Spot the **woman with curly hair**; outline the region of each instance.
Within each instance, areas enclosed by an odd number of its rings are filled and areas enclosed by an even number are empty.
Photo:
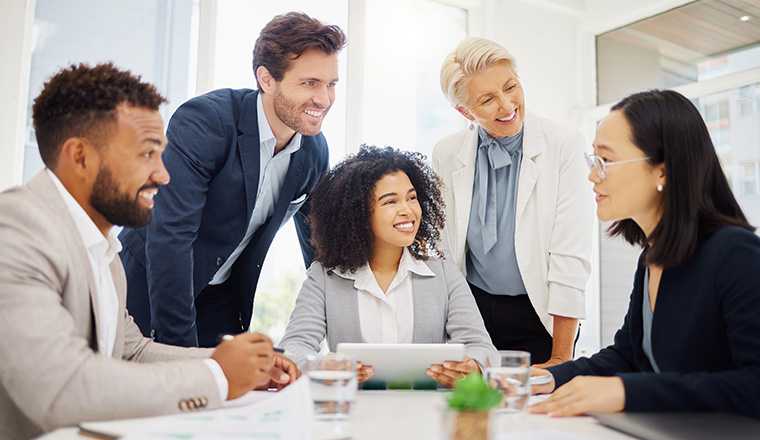
[[[454,264],[443,257],[437,246],[445,219],[440,179],[425,162],[423,154],[364,145],[356,155],[352,155],[322,176],[311,197],[312,242],[316,249],[315,261],[309,269],[280,346],[293,353],[297,361],[317,352],[323,338],[332,352],[340,342],[392,343],[432,343],[457,342],[465,344],[465,356],[462,362],[447,362],[443,365],[433,365],[426,373],[436,381],[449,386],[463,374],[478,370],[495,351],[465,280]],[[364,366],[359,369],[359,380],[365,380],[372,376],[372,367]]]

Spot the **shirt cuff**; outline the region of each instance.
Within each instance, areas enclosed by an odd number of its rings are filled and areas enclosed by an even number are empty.
[[[226,401],[228,396],[229,388],[229,384],[223,371],[220,365],[213,359],[208,358],[203,360],[203,361],[211,372],[216,382],[222,402]]]

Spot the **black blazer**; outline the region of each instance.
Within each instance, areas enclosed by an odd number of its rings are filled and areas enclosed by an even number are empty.
[[[625,411],[686,411],[709,410],[731,412],[760,419],[760,238],[747,230],[732,226],[722,228],[702,244],[694,258],[677,268],[663,271],[658,292],[652,326],[652,351],[662,373],[655,374],[642,348],[643,329],[642,316],[644,261],[640,258],[628,311],[621,329],[616,333],[614,344],[594,355],[549,368],[559,387],[577,375],[619,376],[623,380],[626,396]]]
[[[158,341],[174,345],[197,346],[194,300],[243,239],[254,208],[258,188],[260,151],[257,114],[257,91],[246,89],[220,89],[192,99],[182,105],[172,117],[167,130],[169,144],[162,157],[172,180],[156,194],[152,224],[144,229],[126,229],[119,235],[124,247],[121,254],[128,280],[128,308],[145,335],[154,334]],[[309,211],[308,197],[322,174],[329,167],[327,143],[321,133],[315,136],[303,136],[300,149],[292,155],[290,165],[272,216],[254,234],[250,243],[233,265],[233,274],[241,306],[240,312],[244,326],[250,322],[255,291],[264,258],[277,231],[289,218],[294,217],[306,267],[310,265],[314,251],[310,244],[310,230],[304,221]]]

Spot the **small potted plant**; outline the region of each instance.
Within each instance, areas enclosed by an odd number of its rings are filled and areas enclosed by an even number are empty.
[[[499,391],[489,386],[480,373],[474,372],[457,381],[454,390],[447,399],[448,407],[446,429],[450,440],[488,440],[489,410],[501,402],[502,397]]]

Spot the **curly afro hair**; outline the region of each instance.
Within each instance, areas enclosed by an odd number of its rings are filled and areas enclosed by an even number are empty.
[[[417,259],[425,260],[431,256],[442,258],[443,254],[436,248],[445,222],[444,204],[441,190],[443,186],[441,179],[425,161],[426,157],[421,153],[397,150],[390,147],[381,148],[362,144],[357,154],[348,156],[345,160],[323,175],[316,186],[311,197],[311,209],[309,217],[312,230],[312,242],[316,249],[315,259],[325,266],[352,273],[370,261],[374,238],[370,224],[370,218],[375,186],[383,176],[402,171],[408,176],[416,191],[422,214],[418,231],[414,241],[408,248]]]
[[[32,110],[37,141],[41,157],[46,166],[50,168],[54,167],[62,144],[71,137],[79,137],[88,138],[98,148],[104,141],[106,136],[117,117],[117,107],[125,102],[134,106],[156,110],[167,100],[158,93],[154,85],[142,81],[141,77],[120,69],[109,62],[91,67],[87,64],[71,65],[55,74],[43,85],[43,89],[34,102]]]

